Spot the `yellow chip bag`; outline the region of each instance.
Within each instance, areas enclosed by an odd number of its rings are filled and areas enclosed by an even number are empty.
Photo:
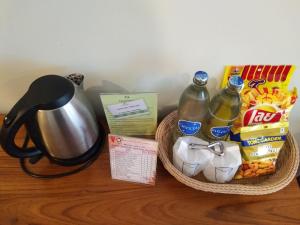
[[[233,123],[231,129],[230,140],[240,142],[242,155],[243,159],[243,163],[235,178],[237,179],[254,177],[275,172],[275,165],[279,152],[283,145],[286,138],[286,134],[288,130],[288,120],[289,114],[297,99],[297,90],[295,87],[291,92],[287,89],[296,66],[288,65],[247,65],[243,66],[226,66],[224,77],[222,84],[223,89],[227,84],[228,80],[231,75],[240,75],[244,81],[244,87],[240,94],[242,103],[240,112],[238,117]]]
[[[254,126],[244,127],[241,128],[240,139],[241,149],[243,160],[242,166],[241,167],[235,176],[235,180],[236,179],[255,177],[262,175],[274,173],[275,169],[276,162],[279,152],[283,145],[286,139],[286,135],[288,131],[288,122],[277,122],[277,123],[257,125]]]
[[[228,80],[231,75],[238,75],[242,77],[245,85],[241,93],[242,107],[238,119],[234,122],[231,130],[233,134],[239,134],[241,127],[254,125],[288,121],[289,113],[296,101],[297,97],[297,89],[295,88],[291,91],[288,90],[288,86],[293,72],[294,72],[296,66],[288,65],[246,65],[244,66],[226,66],[223,81],[221,85],[223,89],[227,84]]]

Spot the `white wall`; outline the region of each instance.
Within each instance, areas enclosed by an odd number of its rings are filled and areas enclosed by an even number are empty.
[[[208,71],[210,76],[209,86],[213,93],[221,80],[224,64],[297,64],[300,68],[300,0],[254,0],[250,1],[236,0],[219,1],[181,0],[54,0],[49,1],[31,0],[0,0],[0,112],[7,112],[26,90],[33,79],[43,74],[68,74],[74,72],[87,74],[85,86],[92,92],[125,89],[129,91],[156,91],[160,93],[160,107],[175,104],[182,89],[190,82],[194,71],[201,69]],[[298,140],[300,141],[300,118],[300,102],[293,111],[292,126]],[[300,70],[294,74],[293,85],[300,87]]]

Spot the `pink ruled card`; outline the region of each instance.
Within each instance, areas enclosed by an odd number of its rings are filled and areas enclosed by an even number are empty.
[[[121,136],[117,135],[109,134],[108,138],[109,142],[110,162],[112,179],[115,179],[133,182],[155,185],[156,169],[157,160],[158,146],[157,142],[153,140],[138,138]]]

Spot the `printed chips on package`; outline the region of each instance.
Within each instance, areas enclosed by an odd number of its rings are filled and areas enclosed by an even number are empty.
[[[289,65],[247,65],[243,66],[226,66],[222,86],[225,87],[230,76],[233,75],[240,75],[244,81],[245,86],[241,93],[242,104],[240,114],[238,118],[234,123],[231,131],[235,134],[240,132],[241,127],[280,122],[288,122],[289,114],[297,99],[297,89],[293,88],[290,92],[288,89],[291,77],[295,69],[295,66]]]

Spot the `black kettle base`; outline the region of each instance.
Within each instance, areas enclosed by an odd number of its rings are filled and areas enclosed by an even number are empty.
[[[45,155],[41,155],[31,158],[20,158],[20,165],[23,171],[28,175],[36,178],[47,179],[58,178],[70,175],[77,173],[90,166],[98,157],[101,152],[105,139],[105,135],[103,135],[98,138],[96,142],[84,155],[74,158],[65,160],[53,158],[54,157],[48,158],[50,162],[61,166],[73,166],[80,165],[80,166],[70,171],[54,174],[38,174],[34,172],[33,172],[28,168],[27,163],[34,164],[38,162]],[[23,148],[27,148],[28,143],[29,141],[29,137],[27,133],[22,147]],[[105,134],[105,132],[101,133]]]
[[[95,157],[95,155],[99,154],[101,151],[102,142],[104,141],[105,137],[99,137],[96,142],[87,152],[82,155],[81,156],[69,159],[60,159],[53,157],[49,157],[50,162],[51,162],[58,165],[65,166],[74,166],[79,165],[85,163]]]

